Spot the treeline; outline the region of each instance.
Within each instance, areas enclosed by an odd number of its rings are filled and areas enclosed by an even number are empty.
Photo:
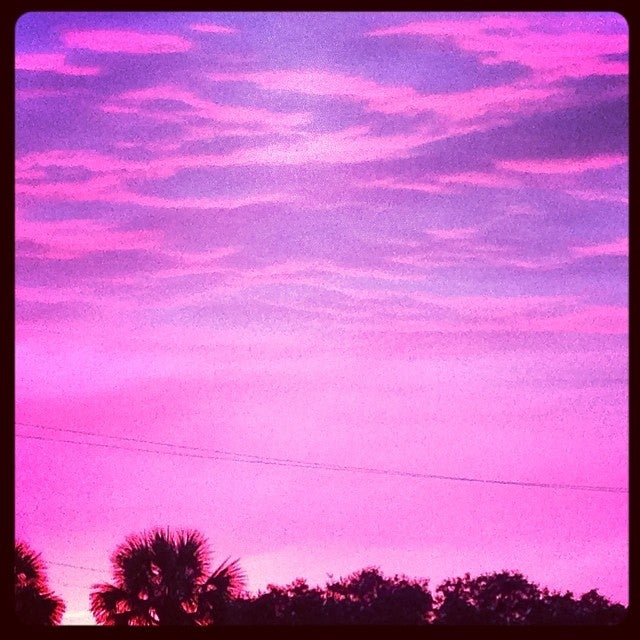
[[[570,592],[562,593],[541,588],[516,572],[504,571],[472,577],[468,574],[442,582],[432,593],[426,579],[415,579],[404,576],[385,577],[376,567],[369,567],[338,580],[329,580],[324,587],[310,587],[303,578],[285,586],[271,585],[256,594],[247,594],[245,576],[238,561],[226,561],[211,570],[206,540],[196,531],[156,530],[128,537],[112,554],[113,582],[93,585],[89,605],[96,621],[100,625],[158,626],[172,625],[402,625],[616,625],[625,619],[627,608],[603,597],[594,589],[577,598]],[[64,602],[49,590],[43,564],[38,554],[22,543],[15,543],[15,609],[18,622],[33,625],[60,624],[65,607]]]

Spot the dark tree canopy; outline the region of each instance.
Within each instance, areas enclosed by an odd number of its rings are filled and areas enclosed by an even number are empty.
[[[327,591],[335,602],[339,604],[345,623],[368,624],[424,624],[427,620],[434,604],[426,580],[419,581],[400,576],[384,578],[377,568],[367,568],[335,583],[327,585]]]
[[[499,573],[485,574],[472,579],[468,573],[461,577],[444,581],[436,590],[437,607],[434,622],[438,624],[473,625],[574,625],[578,624],[599,625],[617,624],[625,618],[626,608],[618,604],[613,604],[593,590],[576,600],[570,592],[563,594],[542,590],[519,573],[504,571]]]
[[[244,585],[244,575],[236,562],[225,561],[210,574],[208,546],[204,538],[197,531],[181,531],[174,533],[169,530],[158,529],[147,533],[129,536],[116,550],[112,557],[114,572],[114,584],[95,584],[91,596],[91,610],[98,624],[155,626],[162,625],[204,625],[224,622],[226,604],[231,598],[239,596]]]
[[[47,582],[45,567],[39,554],[35,553],[29,546],[22,542],[15,542],[14,564],[15,584],[14,588],[16,617],[21,624],[32,625],[56,625],[60,624],[65,608],[64,601],[50,591]]]
[[[612,625],[622,623],[626,617],[627,609],[623,605],[611,603],[609,600],[598,594],[597,590],[592,590],[584,594],[577,600],[570,591],[563,594],[556,592],[550,592],[545,589],[542,595],[541,607],[531,619],[531,624],[552,625],[580,624],[585,625]]]
[[[612,625],[624,620],[626,608],[618,604],[613,604],[593,590],[576,600],[571,593],[561,594],[542,590],[519,573],[506,571],[472,577],[468,573],[461,577],[445,580],[436,590],[436,599],[432,599],[427,580],[414,580],[402,577],[385,578],[377,568],[367,568],[340,580],[328,582],[325,587],[309,587],[306,581],[300,578],[285,587],[269,585],[264,592],[230,601],[227,622],[234,624],[315,625],[383,624],[498,625]]]
[[[237,623],[258,624],[316,625],[321,624],[425,624],[432,609],[432,598],[425,581],[417,581],[397,576],[390,578],[385,577],[375,568],[366,568],[336,582],[329,582],[325,588],[310,588],[302,578],[284,587],[269,585],[267,591],[252,598],[246,598],[235,603],[232,621]]]

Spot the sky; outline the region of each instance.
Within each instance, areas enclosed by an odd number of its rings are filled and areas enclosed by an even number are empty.
[[[431,589],[450,576],[517,569],[539,585],[581,594],[593,588],[615,601],[628,603],[628,493],[430,478],[428,474],[512,482],[628,488],[628,28],[616,13],[26,13],[16,24],[15,249],[15,436],[16,536],[43,554],[52,589],[68,602],[63,624],[90,624],[90,585],[110,580],[110,555],[126,536],[156,526],[198,529],[209,539],[215,560],[239,557],[252,591],[306,577],[311,585],[372,565],[387,573],[430,579]],[[332,465],[407,472],[371,474]]]

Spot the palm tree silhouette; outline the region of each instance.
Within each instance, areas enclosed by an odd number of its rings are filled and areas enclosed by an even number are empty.
[[[15,610],[18,621],[23,624],[34,625],[55,625],[60,624],[65,608],[64,601],[50,591],[47,582],[44,564],[39,555],[23,542],[16,542],[14,560],[15,586]]]
[[[174,533],[169,530],[156,529],[141,535],[131,535],[116,550],[112,557],[115,584],[95,584],[90,597],[92,614],[100,625],[205,625],[224,622],[226,604],[241,593],[245,579],[237,561],[226,561],[209,574],[209,554],[207,542],[198,531],[187,530]]]

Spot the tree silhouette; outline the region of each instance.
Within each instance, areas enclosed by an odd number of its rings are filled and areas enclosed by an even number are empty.
[[[431,623],[445,625],[616,625],[625,619],[627,608],[610,602],[593,589],[576,600],[571,592],[561,593],[541,589],[518,572],[503,571],[472,577],[468,574],[446,580],[437,588],[435,600],[429,589],[427,580],[416,580],[402,576],[384,577],[377,567],[368,567],[336,581],[331,580],[323,587],[311,587],[300,577],[287,586],[268,585],[267,591],[252,595],[243,592],[244,576],[237,562],[226,561],[210,573],[206,540],[198,532],[190,530],[172,533],[168,530],[157,529],[144,534],[130,536],[113,553],[114,583],[94,585],[90,598],[93,615],[100,625],[218,625],[222,624],[333,625],[422,625]],[[34,553],[26,569],[18,571],[18,548],[16,544],[16,594],[20,585],[43,574]],[[59,622],[63,610],[58,608],[50,623]],[[61,601],[45,592],[61,607]],[[29,613],[28,620],[41,619]]]
[[[522,574],[504,571],[499,573],[485,574],[472,579],[468,573],[461,577],[444,581],[437,589],[437,598],[438,606],[435,622],[439,624],[460,624],[501,625],[528,624],[528,620],[539,607],[541,593],[538,587],[527,580]]]
[[[240,594],[244,585],[244,575],[237,562],[225,561],[210,574],[208,545],[200,533],[190,530],[173,533],[168,530],[157,529],[147,533],[129,536],[116,550],[112,557],[114,572],[114,584],[94,584],[90,599],[92,612],[98,624],[155,626],[162,625],[205,625],[224,622],[229,601]]]
[[[434,622],[438,624],[469,625],[581,625],[606,625],[617,624],[623,621],[627,610],[623,605],[613,604],[594,590],[585,594],[579,599],[575,599],[570,591],[563,594],[546,589],[541,590],[519,573],[504,571],[500,573],[485,574],[472,579],[468,573],[462,577],[446,580],[438,587],[436,601],[438,605],[435,613]]]
[[[384,577],[376,567],[368,567],[334,583],[327,585],[327,591],[341,623],[350,624],[423,624],[427,622],[433,606],[433,600],[426,580],[418,581],[395,575],[392,579]]]
[[[14,558],[15,588],[15,608],[17,620],[22,624],[33,625],[56,625],[60,624],[65,608],[64,601],[49,590],[47,582],[44,564],[41,559],[29,546],[22,542],[16,542]]]
[[[325,588],[316,587],[310,588],[302,578],[284,587],[269,585],[267,591],[252,598],[245,598],[235,601],[230,622],[244,624],[317,625],[328,624],[425,624],[432,609],[432,596],[428,590],[426,581],[417,581],[397,576],[390,578],[384,577],[377,568],[366,568],[336,582],[328,583]]]
[[[296,579],[292,584],[282,587],[268,584],[267,591],[252,597],[237,600],[233,606],[233,615],[230,622],[242,624],[317,625],[326,623],[330,617],[327,607],[326,593],[321,588],[310,588],[304,579]]]
[[[619,624],[625,619],[627,608],[620,604],[614,604],[599,594],[596,590],[592,590],[582,595],[579,599],[575,599],[571,592],[562,593],[556,592],[550,592],[545,588],[542,594],[541,605],[531,618],[531,623],[542,625],[575,625],[579,624],[592,625],[606,625]]]

